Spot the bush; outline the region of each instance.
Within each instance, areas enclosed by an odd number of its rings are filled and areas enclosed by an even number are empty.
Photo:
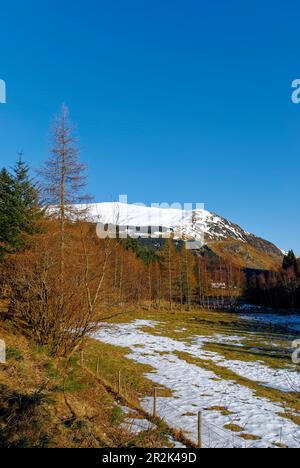
[[[105,242],[100,244],[94,232],[89,225],[85,224],[70,225],[68,233],[68,246],[65,256],[63,273],[60,268],[61,262],[61,253],[57,237],[58,227],[54,220],[49,225],[48,232],[31,240],[31,247],[26,251],[7,257],[4,266],[6,284],[10,293],[10,302],[8,317],[26,336],[32,339],[40,346],[45,347],[52,356],[69,356],[81,344],[83,339],[96,328],[95,321],[95,313],[101,299],[102,290],[105,283],[106,264],[109,253],[106,248]]]

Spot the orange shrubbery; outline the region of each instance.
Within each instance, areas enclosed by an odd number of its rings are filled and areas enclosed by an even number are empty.
[[[112,249],[112,245],[108,242],[100,242],[92,235],[90,226],[86,224],[69,225],[66,232],[64,277],[61,276],[60,263],[60,245],[57,239],[59,235],[58,225],[56,221],[49,221],[47,233],[31,238],[30,248],[23,252],[8,257],[4,263],[5,281],[10,300],[9,315],[15,324],[41,345],[47,345],[52,355],[65,355],[73,351],[81,343],[83,338],[95,327],[93,322],[98,305],[103,299],[108,264]]]

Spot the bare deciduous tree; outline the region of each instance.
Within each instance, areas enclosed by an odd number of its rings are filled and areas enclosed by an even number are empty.
[[[16,325],[37,342],[48,347],[50,353],[55,356],[65,356],[73,352],[82,342],[85,337],[98,327],[97,323],[100,318],[98,311],[99,305],[104,301],[109,287],[107,273],[112,248],[112,244],[110,240],[105,241],[97,239],[93,227],[86,223],[76,223],[67,227],[67,234],[72,240],[67,246],[65,261],[65,276],[63,284],[59,276],[60,264],[60,249],[54,234],[58,226],[58,221],[50,221],[46,234],[33,238],[31,246],[27,251],[9,257],[5,263],[6,281],[10,290],[10,303],[9,314]]]
[[[79,161],[78,139],[74,136],[75,128],[69,117],[69,112],[67,107],[63,105],[59,116],[55,118],[53,129],[53,143],[50,151],[50,155],[43,168],[39,171],[42,181],[42,189],[45,205],[50,207],[53,214],[59,219],[60,225],[60,243],[61,255],[60,264],[62,281],[64,276],[66,233],[65,225],[68,220],[76,220],[82,218],[86,213],[87,208],[83,206],[91,199],[85,194],[86,184],[86,166]]]

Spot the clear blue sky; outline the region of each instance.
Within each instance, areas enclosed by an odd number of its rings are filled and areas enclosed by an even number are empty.
[[[207,209],[221,214],[256,234],[276,242],[283,249],[293,248],[300,254],[299,178],[300,164],[300,107],[291,103],[291,81],[300,77],[300,1],[264,1],[216,0],[212,2],[197,0],[84,0],[42,0],[13,0],[1,3],[0,56],[0,77],[7,82],[7,105],[0,105],[0,165],[12,165],[20,149],[33,167],[38,167],[47,156],[50,120],[62,103],[66,102],[78,126],[83,150],[82,157],[89,165],[89,189],[97,201],[117,199],[118,194],[127,193],[131,202],[204,202]]]

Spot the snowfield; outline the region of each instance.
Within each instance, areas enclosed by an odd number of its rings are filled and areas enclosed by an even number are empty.
[[[217,374],[198,365],[190,363],[175,353],[184,353],[190,357],[212,362],[218,366],[232,370],[234,373],[273,388],[286,392],[300,389],[300,374],[294,369],[273,369],[262,363],[225,360],[224,356],[202,349],[206,342],[228,342],[239,346],[243,337],[218,335],[193,337],[187,341],[177,340],[163,336],[153,335],[148,331],[150,326],[154,331],[158,323],[153,321],[138,320],[134,322],[105,326],[94,335],[96,339],[109,344],[128,348],[132,351],[127,357],[137,362],[152,366],[154,370],[145,376],[156,384],[172,390],[172,397],[160,397],[157,404],[158,414],[168,422],[172,427],[181,428],[189,438],[197,442],[197,411],[203,412],[203,438],[205,447],[252,447],[263,448],[274,447],[280,444],[293,448],[300,447],[300,427],[295,423],[281,416],[285,411],[284,406],[256,395],[254,390],[230,380],[221,379]],[[141,404],[150,412],[153,404],[151,399],[145,399]],[[228,425],[240,426],[242,432],[236,433],[224,427]],[[252,435],[252,440],[246,440],[240,437],[243,433],[248,438]],[[143,329],[147,327],[147,332]]]
[[[247,238],[250,234],[238,226],[221,217],[203,209],[198,205],[194,211],[191,204],[190,209],[183,209],[179,204],[175,204],[168,207],[161,205],[148,207],[143,205],[122,203],[118,202],[109,202],[105,203],[98,203],[87,205],[75,205],[79,211],[88,207],[88,219],[92,222],[97,223],[115,225],[132,228],[133,227],[145,228],[152,227],[161,227],[172,230],[175,239],[180,239],[185,238],[203,242],[204,238],[209,239],[221,240],[230,237],[243,242],[247,242]],[[148,237],[148,229],[144,234]]]

